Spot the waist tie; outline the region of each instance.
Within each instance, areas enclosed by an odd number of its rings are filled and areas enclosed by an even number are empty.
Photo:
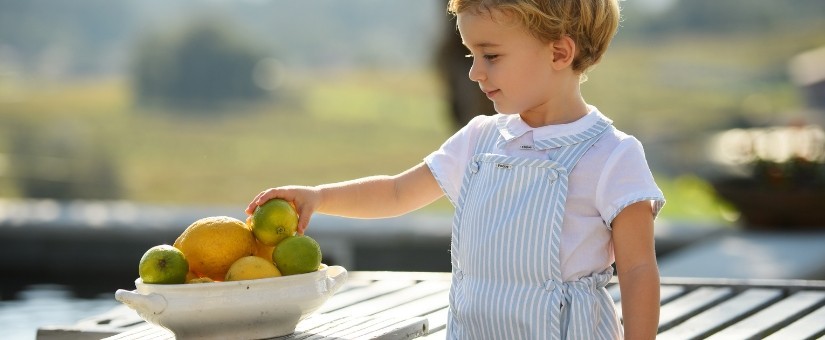
[[[593,326],[599,328],[598,324],[605,321],[603,316],[606,311],[612,313],[612,300],[603,288],[608,284],[613,275],[613,270],[611,268],[603,272],[574,281],[560,282],[556,280],[545,281],[544,288],[550,292],[551,313],[550,328],[553,339],[591,339]],[[605,310],[605,302],[610,304],[610,310]],[[605,335],[606,339],[610,337],[609,333]],[[563,322],[566,326],[562,328]]]

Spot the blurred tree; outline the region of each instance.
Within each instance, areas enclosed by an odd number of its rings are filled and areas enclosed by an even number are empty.
[[[200,19],[184,29],[181,35],[171,35],[167,32],[150,36],[138,44],[134,63],[133,78],[138,103],[144,105],[167,105],[186,108],[202,109],[232,102],[254,100],[266,97],[268,92],[255,84],[254,71],[257,63],[267,58],[265,53],[255,48],[252,43],[246,41],[223,20]]]
[[[486,97],[475,82],[469,79],[468,73],[472,64],[472,59],[466,57],[468,51],[463,45],[459,34],[456,28],[455,18],[451,18],[445,28],[441,44],[437,52],[437,63],[440,74],[446,86],[450,109],[450,116],[455,130],[459,129],[465,125],[475,116],[483,114],[490,115],[495,113],[492,102]]]

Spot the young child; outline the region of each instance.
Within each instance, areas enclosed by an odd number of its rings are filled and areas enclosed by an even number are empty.
[[[377,218],[401,215],[427,205],[445,194],[455,207],[451,244],[452,280],[447,331],[449,339],[619,339],[653,339],[656,335],[659,312],[659,279],[653,244],[653,220],[665,201],[649,170],[641,144],[634,138],[615,129],[608,118],[584,101],[579,89],[586,70],[599,61],[619,25],[618,0],[450,0],[449,11],[457,16],[458,31],[473,60],[469,75],[494,104],[498,115],[476,117],[419,164],[398,175],[370,177],[320,186],[289,186],[264,190],[248,205],[247,214],[271,198],[281,198],[294,202],[300,215],[299,230],[302,234],[314,212],[358,218]],[[623,328],[605,286],[612,277],[614,260],[622,293]]]

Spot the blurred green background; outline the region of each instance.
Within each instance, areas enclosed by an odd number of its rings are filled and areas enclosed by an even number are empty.
[[[405,170],[434,150],[457,128],[450,116],[446,84],[435,63],[440,44],[451,33],[444,0],[391,1],[365,0],[333,1],[239,1],[77,0],[69,2],[38,0],[0,0],[0,199],[38,198],[123,200],[170,205],[231,205],[241,210],[254,195],[268,187],[290,184],[317,184],[382,173],[391,174]],[[781,124],[805,118],[806,100],[789,75],[788,62],[800,53],[825,45],[825,3],[820,0],[726,0],[648,0],[621,2],[625,15],[615,42],[583,86],[586,99],[614,119],[617,127],[638,137],[646,146],[648,159],[669,202],[661,217],[682,220],[734,221],[736,214],[715,196],[703,173],[708,157],[700,142],[713,132],[744,125]],[[443,199],[426,210],[450,211],[451,205]]]

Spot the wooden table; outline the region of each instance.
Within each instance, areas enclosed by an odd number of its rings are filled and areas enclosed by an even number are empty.
[[[690,279],[663,278],[661,289],[662,304],[658,339],[746,339],[755,338],[778,339],[825,339],[825,281]],[[386,272],[351,272],[347,283],[316,314],[300,323],[294,334],[280,339],[445,339],[450,273]],[[120,306],[111,311],[66,327],[43,327],[38,330],[37,339],[174,339],[173,335],[164,329],[147,324],[130,309]],[[622,305],[616,279],[607,287],[618,307]]]

